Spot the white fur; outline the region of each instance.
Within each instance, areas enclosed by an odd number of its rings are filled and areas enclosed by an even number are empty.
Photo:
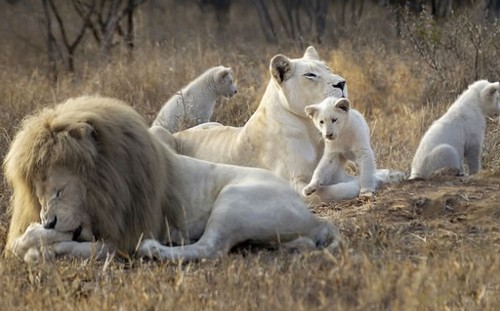
[[[173,133],[186,129],[199,124],[204,123],[209,121],[213,113],[217,98],[221,96],[229,98],[237,93],[237,89],[234,81],[233,72],[231,68],[220,66],[209,69],[169,99],[164,105],[153,122],[151,127],[160,126]]]
[[[321,61],[314,47],[308,47],[302,58],[292,59],[280,54],[272,58],[269,68],[271,79],[256,111],[243,127],[211,126],[205,129],[198,127],[179,132],[174,135],[176,150],[182,154],[211,161],[264,168],[287,180],[299,193],[309,182],[323,152],[324,145],[319,132],[303,110],[306,106],[318,103],[329,96],[347,97],[347,89],[345,85],[345,79],[331,72],[325,63]],[[331,190],[337,196],[337,189],[325,189],[325,198]]]
[[[136,243],[142,242],[137,249],[137,255],[168,260],[192,260],[222,256],[237,244],[246,243],[275,247],[335,247],[339,241],[339,231],[330,221],[314,216],[297,192],[283,179],[264,169],[214,163],[180,155],[151,135],[141,116],[128,105],[114,99],[97,97],[79,97],[43,111],[38,119],[34,115],[21,132],[17,134],[5,165],[9,182],[14,188],[13,202],[21,202],[10,224],[23,223],[26,218],[35,224],[17,227],[9,237],[8,252],[31,262],[41,261],[59,257],[101,258],[116,251],[124,251],[134,256]],[[53,150],[57,150],[47,156],[51,161],[41,162],[37,150]],[[33,161],[14,161],[18,154],[28,157],[27,153],[33,153]],[[97,185],[102,186],[105,192],[97,196]],[[19,150],[21,146],[29,146],[25,152],[12,152]],[[130,145],[138,142],[141,148],[131,148]],[[69,162],[62,154],[72,153]],[[17,211],[28,213],[19,215]]]
[[[337,246],[340,238],[337,228],[327,220],[315,217],[308,209],[297,193],[283,180],[266,170],[213,163],[175,154],[170,150],[171,154],[171,167],[168,172],[176,178],[176,188],[171,190],[183,199],[182,206],[177,207],[176,216],[169,220],[169,231],[161,240],[147,239],[141,242],[137,251],[137,256],[166,260],[191,260],[220,257],[228,253],[231,248],[243,242],[274,247],[278,246],[311,249],[318,247],[333,248]],[[13,251],[27,262],[39,262],[60,257],[77,258],[104,258],[115,251],[111,245],[105,241],[92,242],[91,238],[86,241],[72,241],[72,232],[60,232],[55,229],[46,229],[47,225],[37,223],[30,226],[14,243]],[[173,244],[182,246],[167,246]]]
[[[371,195],[376,189],[376,166],[374,153],[370,144],[370,135],[369,128],[364,118],[358,111],[351,109],[349,100],[344,98],[338,99],[329,97],[318,104],[308,106],[304,109],[316,126],[320,130],[325,141],[325,149],[324,154],[315,170],[311,181],[302,191],[303,195],[307,196],[317,191],[320,186],[342,183],[342,193],[344,198],[351,198],[347,196],[360,192],[363,195]],[[360,174],[359,181],[346,173],[344,169],[347,160],[353,161],[359,166]]]
[[[485,80],[479,80],[469,86],[450,107],[442,117],[435,121],[424,135],[418,147],[412,163],[410,179],[428,178],[434,171],[444,168],[456,169],[457,174],[463,174],[463,160],[466,160],[470,174],[476,174],[481,168],[481,157],[487,117],[497,117],[500,112],[499,82],[491,83]]]

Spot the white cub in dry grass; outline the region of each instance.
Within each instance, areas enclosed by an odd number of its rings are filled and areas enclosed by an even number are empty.
[[[152,132],[155,133],[154,126],[160,126],[168,130],[169,132],[174,133],[209,121],[213,113],[217,98],[221,96],[229,98],[237,93],[237,88],[234,80],[232,68],[221,66],[217,66],[206,71],[169,99],[163,106],[152,124]]]
[[[499,82],[491,83],[485,80],[479,80],[469,86],[450,107],[446,113],[432,124],[421,140],[413,160],[410,179],[418,179],[427,178],[435,171],[446,168],[454,169],[458,175],[463,174],[463,160],[466,160],[470,174],[476,174],[481,167],[481,157],[486,125],[486,118],[497,117],[500,113],[500,89]]]
[[[307,106],[305,110],[307,114],[313,121],[315,125],[320,131],[325,142],[325,148],[324,153],[313,174],[311,181],[303,190],[303,195],[307,196],[317,191],[322,186],[343,183],[351,188],[348,192],[344,190],[343,196],[357,196],[358,192],[362,195],[371,195],[376,189],[377,183],[375,175],[376,171],[375,157],[370,142],[370,133],[369,128],[363,116],[358,111],[350,108],[350,101],[345,98],[338,99],[330,97],[318,104]],[[360,172],[359,181],[354,177],[347,174],[344,169],[347,159],[357,163]]]

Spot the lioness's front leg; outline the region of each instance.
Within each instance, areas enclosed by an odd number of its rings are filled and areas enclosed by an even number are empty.
[[[67,241],[71,241],[73,237],[73,233],[67,232],[61,232],[51,229],[47,229],[43,227],[40,223],[32,223],[21,236],[15,239],[12,245],[11,250],[15,256],[24,257],[28,250],[34,248],[39,248],[45,246],[51,245],[58,242]]]
[[[270,169],[277,175],[289,180],[290,184],[298,193],[302,193],[303,188],[307,186],[311,180],[314,171],[318,164],[318,154],[314,146],[306,141],[301,135],[300,139],[292,139],[286,143],[286,157],[284,158],[277,157],[273,158],[274,164],[270,168],[274,167],[274,169]]]

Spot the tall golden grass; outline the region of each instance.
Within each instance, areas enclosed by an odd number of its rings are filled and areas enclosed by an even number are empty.
[[[114,259],[105,262],[60,260],[31,267],[16,259],[0,259],[0,310],[7,310],[281,310],[498,310],[500,306],[500,208],[498,204],[500,197],[500,124],[489,121],[483,157],[484,171],[475,177],[393,185],[383,188],[372,201],[351,201],[311,206],[314,212],[329,218],[339,226],[344,242],[334,254],[322,251],[296,254],[279,251],[247,249],[238,250],[224,258],[193,263],[167,263]],[[269,78],[268,62],[277,52],[292,57],[301,57],[306,45],[285,40],[277,45],[268,44],[258,35],[257,20],[244,13],[245,7],[235,7],[226,40],[220,42],[213,34],[213,21],[195,9],[183,7],[165,11],[169,21],[175,21],[178,32],[163,24],[167,37],[151,45],[143,38],[131,57],[125,51],[115,50],[111,61],[101,61],[90,46],[78,56],[77,72],[71,75],[63,73],[54,84],[47,76],[43,52],[22,54],[11,40],[0,60],[0,145],[0,154],[3,158],[22,118],[42,107],[82,94],[98,94],[115,97],[130,103],[150,122],[169,97],[207,68],[219,64],[230,66],[235,70],[239,91],[235,98],[220,101],[213,120],[231,125],[242,125],[255,110]],[[420,138],[430,123],[440,115],[475,77],[467,70],[469,63],[443,63],[443,72],[436,73],[406,37],[387,36],[387,21],[392,15],[373,6],[356,25],[345,26],[343,37],[315,46],[333,71],[347,78],[350,97],[355,108],[364,113],[372,132],[372,143],[379,166],[407,171]],[[498,41],[481,52],[485,63],[481,78],[499,80]],[[7,210],[10,193],[3,180],[0,189],[0,252],[4,248],[9,218]],[[408,30],[417,30],[422,20],[408,18]],[[466,39],[443,25],[442,31],[458,40]],[[143,28],[148,23],[144,12],[137,16]],[[486,29],[498,39],[498,28],[493,25]]]

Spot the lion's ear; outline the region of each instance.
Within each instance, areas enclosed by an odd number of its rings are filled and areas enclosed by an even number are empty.
[[[316,105],[309,105],[311,106],[306,106],[305,109],[306,114],[310,117],[309,118],[313,119],[317,113],[319,109],[318,108]]]
[[[345,98],[340,98],[342,99],[339,99],[335,102],[334,107],[338,109],[342,110],[346,112],[348,112],[350,108],[350,102],[349,100]]]
[[[77,139],[82,139],[95,138],[95,131],[93,127],[89,124],[84,122],[79,122],[79,123],[72,125],[68,130],[69,135]]]
[[[292,74],[292,64],[289,58],[281,54],[280,53],[272,58],[270,65],[270,71],[272,76],[280,83],[281,83],[289,78]]]
[[[309,46],[306,50],[304,54],[303,58],[307,59],[316,60],[320,60],[319,56],[316,50],[313,46]]]

